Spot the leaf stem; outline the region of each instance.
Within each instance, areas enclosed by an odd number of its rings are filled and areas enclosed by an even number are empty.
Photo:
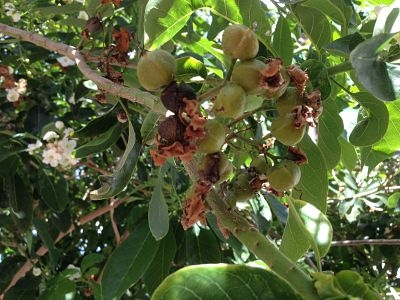
[[[327,68],[328,75],[333,75],[339,73],[341,73],[353,70],[353,67],[350,61],[346,61],[337,65],[333,66]]]

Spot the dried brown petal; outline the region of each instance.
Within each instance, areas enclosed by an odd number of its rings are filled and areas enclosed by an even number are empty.
[[[301,149],[291,146],[288,147],[288,152],[290,160],[292,160],[298,165],[308,164],[308,159],[306,155]]]
[[[305,71],[301,70],[299,66],[297,65],[291,65],[286,69],[290,76],[293,81],[294,82],[299,94],[303,94],[306,84],[309,78],[307,73]]]
[[[286,82],[284,77],[282,75],[281,71],[282,59],[277,58],[267,60],[267,67],[259,71],[260,77],[260,84],[259,84],[261,88],[267,90],[266,97],[273,97],[277,92],[283,88]]]
[[[170,145],[177,141],[183,141],[184,137],[185,127],[185,125],[181,123],[180,119],[176,116],[174,115],[167,118],[162,122],[160,124],[158,128],[158,133],[160,137],[160,141],[162,146]]]

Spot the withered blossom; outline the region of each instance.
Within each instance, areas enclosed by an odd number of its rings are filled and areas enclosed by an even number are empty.
[[[309,78],[307,73],[301,69],[298,65],[291,65],[286,69],[295,85],[299,94],[302,95],[304,92],[305,87],[307,82]]]
[[[267,97],[271,97],[277,92],[284,87],[286,82],[281,72],[282,60],[278,58],[267,59],[267,67],[259,71],[259,78],[260,84],[259,82],[260,87],[266,91]]]

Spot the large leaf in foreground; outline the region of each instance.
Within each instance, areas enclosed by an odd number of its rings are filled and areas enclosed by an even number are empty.
[[[205,265],[190,266],[183,268],[166,278],[153,294],[152,300],[164,299],[165,300],[173,300],[177,299],[181,300],[198,299],[235,299],[239,300],[264,299],[274,300],[289,299],[300,299],[288,284],[273,273],[264,269],[251,267],[243,265],[209,264]]]
[[[137,227],[116,249],[111,255],[105,266],[101,282],[101,290],[102,298],[106,300],[119,299],[129,287],[133,285],[145,272],[153,260],[159,245],[153,237],[151,233],[147,222],[142,222]]]

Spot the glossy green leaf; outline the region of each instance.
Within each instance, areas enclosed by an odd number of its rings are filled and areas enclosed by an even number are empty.
[[[301,26],[317,49],[322,49],[326,45],[330,43],[332,38],[331,28],[328,20],[325,15],[316,8],[308,7],[297,5],[294,11],[299,21]]]
[[[48,207],[57,212],[62,212],[68,204],[69,202],[68,187],[68,183],[65,179],[62,174],[56,171],[51,172],[47,169],[41,167],[38,171],[39,178],[37,187],[39,191],[40,198]]]
[[[357,124],[352,131],[349,136],[349,140],[353,145],[358,146],[369,146],[377,142],[382,139],[386,132],[388,127],[389,119],[389,115],[388,110],[385,104],[381,101],[370,94],[366,92],[353,93],[352,96],[362,107],[365,111],[366,117],[362,118]]]
[[[128,143],[125,150],[123,155],[119,161],[114,173],[111,175],[105,175],[99,176],[102,186],[98,189],[90,192],[90,196],[92,200],[99,200],[108,198],[116,195],[120,193],[126,186],[129,182],[134,169],[137,163],[140,152],[142,145],[141,141],[136,139],[136,135],[134,129],[130,120],[128,120],[129,128],[129,134]]]
[[[185,57],[180,57],[176,59],[177,67],[177,72],[176,77],[177,81],[182,81],[189,80],[194,77],[201,77],[205,79],[207,76],[207,70],[203,63],[199,60],[191,56],[183,56]]]
[[[86,138],[95,137],[102,134],[106,132],[118,122],[116,114],[116,106],[115,106],[104,114],[99,116],[92,120],[84,127],[74,132],[74,137],[81,138]]]
[[[364,40],[363,36],[359,33],[357,32],[340,38],[335,40],[331,43],[325,46],[324,48],[330,52],[339,55],[346,57],[349,57],[350,54],[353,49],[360,43]]]
[[[347,26],[349,19],[351,15],[352,11],[350,6],[346,4],[345,0],[327,0],[323,1],[315,0],[308,0],[302,3],[303,7],[304,6],[315,8],[319,10],[324,14],[328,16],[335,22],[343,26]]]
[[[400,99],[395,101],[386,103],[386,106],[389,113],[389,121],[387,130],[383,137],[380,141],[373,145],[373,149],[377,151],[383,152],[387,154],[391,154],[396,151],[400,151],[400,137],[399,139],[400,133]]]
[[[276,25],[273,35],[273,39],[272,46],[276,52],[278,56],[283,60],[284,65],[290,65],[292,61],[294,48],[289,25],[285,17],[280,16]]]
[[[351,144],[345,139],[341,136],[338,138],[341,148],[341,160],[343,164],[346,168],[347,170],[352,171],[356,165],[358,159],[356,151],[353,145]]]
[[[48,250],[50,258],[51,264],[54,267],[59,258],[60,254],[60,251],[55,247],[54,242],[49,230],[49,223],[39,219],[34,219],[33,222],[34,227],[36,230],[41,239]]]
[[[45,7],[40,7],[35,10],[43,16],[48,17],[53,14],[57,15],[62,14],[67,14],[80,13],[78,12],[84,10],[84,6],[80,3],[74,2],[73,3],[62,5],[56,5]]]
[[[301,172],[301,176],[299,184],[294,188],[293,195],[295,198],[304,199],[308,202],[313,205],[321,211],[326,213],[326,206],[327,208],[326,200],[328,189],[328,184],[327,169],[324,157],[318,147],[313,142],[307,134],[298,145],[301,150],[308,156],[308,163],[300,166]]]
[[[156,255],[159,244],[153,237],[150,231],[147,221],[143,221],[135,229],[113,252],[110,256],[104,268],[101,280],[101,292],[103,300],[119,299],[129,287],[139,280],[150,265]]]
[[[149,225],[151,232],[153,236],[156,240],[160,240],[168,233],[169,229],[169,223],[168,206],[166,203],[163,193],[162,188],[164,185],[163,174],[165,173],[160,172],[159,178],[154,188],[152,196],[149,205],[148,215]]]
[[[282,239],[280,250],[294,262],[301,258],[310,247],[314,250],[317,262],[319,263],[321,257],[326,255],[330,247],[333,231],[332,227],[327,217],[322,212],[312,205],[304,201],[298,200],[289,200],[289,215]]]
[[[105,260],[106,257],[104,255],[97,253],[91,253],[83,257],[80,267],[81,273],[83,274],[91,268],[101,263]]]
[[[319,148],[325,159],[326,165],[328,169],[332,169],[339,163],[341,155],[341,149],[340,144],[338,140],[339,135],[343,132],[343,123],[338,113],[335,101],[331,98],[327,98],[323,103],[323,112],[319,119],[318,124],[318,140],[317,144]]]
[[[374,169],[377,165],[386,159],[387,159],[392,156],[391,155],[386,153],[374,150],[371,146],[369,147],[361,147],[360,151],[360,155],[361,165],[363,166],[367,166],[370,170]]]
[[[318,89],[321,93],[321,99],[324,100],[330,96],[331,92],[331,88],[330,79],[325,65],[321,62],[314,59],[309,59],[301,64],[301,68],[306,71],[309,77],[310,82],[312,86],[312,89]]]
[[[5,183],[8,194],[10,206],[14,215],[17,217],[18,221],[24,231],[31,226],[33,211],[33,199],[30,191],[26,183],[20,175],[17,172],[15,175],[11,175],[5,178]]]
[[[186,251],[187,259],[189,264],[215,263],[220,262],[221,260],[221,255],[219,243],[216,237],[211,230],[201,229],[197,227],[194,227],[190,230],[186,231]]]
[[[272,300],[291,299],[296,300],[300,299],[290,286],[283,280],[273,273],[264,269],[251,267],[243,265],[235,265],[218,264],[214,265],[205,265],[191,266],[181,269],[167,277],[161,285],[157,289],[152,296],[152,300],[173,300],[177,299],[181,300],[198,299],[217,299],[221,300],[226,299],[238,300],[249,299],[267,299]]]
[[[389,208],[393,208],[398,210],[400,207],[400,192],[396,192],[394,193],[388,197],[387,204],[387,205]]]
[[[154,291],[160,284],[169,274],[169,271],[171,267],[176,253],[177,247],[175,238],[174,234],[171,229],[166,236],[160,241],[159,245],[158,250],[153,261],[146,271],[143,278],[148,291],[151,295]]]
[[[74,299],[76,291],[76,283],[68,278],[69,275],[73,275],[76,271],[75,270],[67,269],[53,278],[48,282],[47,282],[45,291],[40,295],[39,300],[67,299]]]
[[[392,82],[388,74],[387,67],[384,61],[381,61],[380,54],[382,49],[390,40],[393,36],[393,34],[380,34],[359,44],[350,54],[350,61],[356,73],[356,76],[358,80],[365,88],[368,91],[378,98],[387,101],[395,99],[395,95]]]
[[[115,125],[110,128],[103,134],[96,137],[84,144],[78,147],[75,151],[75,157],[78,158],[86,157],[91,154],[98,153],[106,150],[116,143],[120,137],[122,132],[122,128],[120,123],[116,123]]]
[[[140,131],[142,139],[144,144],[150,143],[154,138],[156,132],[158,128],[157,126],[159,121],[162,116],[160,114],[153,111],[149,111],[145,117],[142,124]]]

